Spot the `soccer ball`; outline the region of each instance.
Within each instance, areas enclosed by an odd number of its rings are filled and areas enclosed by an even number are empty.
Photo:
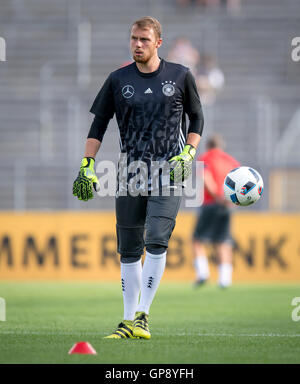
[[[263,180],[260,174],[254,169],[246,166],[242,166],[234,169],[229,172],[225,178],[224,183],[224,193],[227,200],[232,202],[237,205],[246,206],[250,205],[254,203],[259,200],[263,192]]]

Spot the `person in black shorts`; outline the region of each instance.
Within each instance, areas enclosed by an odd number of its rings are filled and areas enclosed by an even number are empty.
[[[229,171],[239,166],[238,161],[221,149],[223,141],[219,135],[216,134],[209,138],[206,145],[207,151],[198,157],[198,161],[204,161],[204,199],[203,204],[199,209],[197,222],[195,226],[193,237],[193,243],[195,259],[194,262],[197,279],[194,286],[201,286],[208,280],[210,275],[208,262],[206,254],[205,244],[210,243],[215,247],[219,265],[219,286],[223,288],[228,287],[232,282],[232,240],[230,224],[231,218],[231,208],[232,204],[225,199],[223,189],[224,179]]]
[[[187,67],[177,64],[168,62],[160,58],[157,51],[162,43],[160,22],[151,17],[143,17],[132,24],[130,36],[130,46],[134,62],[113,72],[109,75],[93,103],[91,111],[95,116],[87,138],[85,153],[78,176],[73,185],[73,194],[83,201],[93,197],[92,185],[96,191],[99,183],[94,170],[94,161],[110,119],[116,114],[120,137],[120,156],[116,197],[116,224],[118,252],[121,256],[121,275],[124,309],[124,317],[117,329],[106,338],[150,338],[148,319],[151,304],[158,288],[165,268],[168,243],[174,227],[181,200],[181,195],[175,192],[184,186],[178,182],[178,174],[183,181],[191,173],[191,164],[201,137],[203,126],[203,114],[194,78]],[[151,172],[153,163],[164,164],[172,165],[168,174],[159,173],[158,184],[154,182],[154,176]],[[140,261],[146,246],[146,254],[143,266]],[[138,163],[139,167],[135,170],[131,167]],[[186,113],[189,119],[189,125],[186,124]],[[124,157],[125,161],[125,186],[124,183]]]

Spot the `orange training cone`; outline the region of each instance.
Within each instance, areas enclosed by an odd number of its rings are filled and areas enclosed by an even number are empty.
[[[87,342],[79,342],[75,344],[74,345],[70,350],[68,353],[69,354],[91,354],[96,355],[97,353],[93,347]]]

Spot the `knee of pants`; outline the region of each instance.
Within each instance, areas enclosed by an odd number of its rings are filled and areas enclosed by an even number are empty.
[[[126,264],[128,264],[136,262],[140,260],[141,259],[141,255],[135,255],[121,254],[121,255],[120,259],[121,263]]]
[[[151,253],[153,255],[160,255],[164,253],[167,249],[167,247],[162,245],[156,244],[150,244],[146,246],[146,248],[147,252]]]
[[[165,249],[168,247],[168,243],[172,233],[175,226],[175,220],[170,218],[162,217],[151,217],[147,224],[146,235],[146,241],[145,241],[147,249],[152,245],[164,247]]]
[[[143,254],[144,248],[144,227],[125,227],[117,225],[117,247],[118,251],[122,256],[127,255],[123,258],[130,257],[139,257]]]

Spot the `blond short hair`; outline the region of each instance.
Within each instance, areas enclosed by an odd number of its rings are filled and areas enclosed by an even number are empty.
[[[139,19],[134,22],[133,21],[132,27],[135,25],[142,29],[148,28],[152,28],[153,29],[155,33],[157,38],[160,39],[162,34],[162,29],[161,25],[158,20],[153,17],[147,16]]]

